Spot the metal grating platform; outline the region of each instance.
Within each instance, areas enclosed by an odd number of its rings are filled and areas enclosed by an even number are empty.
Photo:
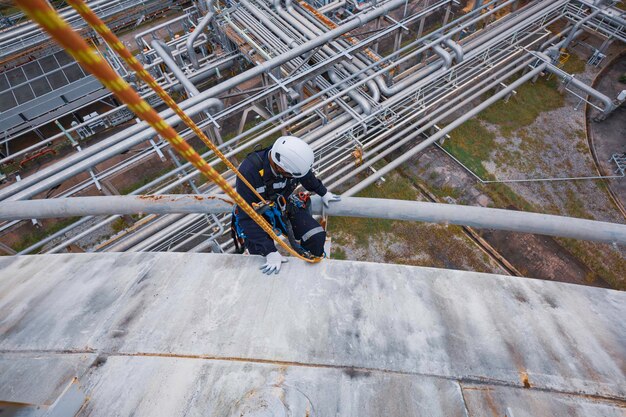
[[[245,416],[382,416],[549,416],[622,417],[626,415],[626,322],[626,292],[504,276],[428,268],[328,260],[313,266],[291,259],[280,275],[269,278],[258,271],[262,257],[229,255],[166,253],[130,253],[122,254],[74,254],[0,258],[0,400],[19,404],[52,406],[75,375],[86,400],[79,416]]]

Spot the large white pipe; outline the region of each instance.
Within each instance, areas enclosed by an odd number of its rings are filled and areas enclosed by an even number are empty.
[[[311,200],[312,213],[333,216],[358,217],[417,221],[452,224],[525,233],[532,233],[563,237],[612,243],[626,244],[626,225],[584,219],[500,209],[412,201],[345,197],[341,201],[331,203],[329,208],[324,207],[319,196],[314,196]],[[221,196],[191,195],[155,195],[153,196],[116,196],[86,197],[46,200],[14,201],[0,203],[0,220],[39,218],[68,217],[89,215],[149,213],[154,214],[188,213],[207,214],[229,213],[232,209],[232,203]]]

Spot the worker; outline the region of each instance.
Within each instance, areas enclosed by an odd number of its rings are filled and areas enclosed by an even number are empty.
[[[275,203],[273,210],[265,210],[264,215],[277,230],[285,234],[291,226],[294,238],[299,242],[301,252],[317,257],[323,256],[326,232],[312,216],[308,204],[308,193],[292,194],[300,183],[307,191],[313,192],[322,197],[323,203],[327,208],[330,202],[339,201],[341,197],[328,191],[312,171],[314,156],[312,148],[302,140],[294,136],[283,136],[276,140],[273,146],[250,153],[240,165],[239,170],[242,175],[266,201]],[[266,263],[260,268],[265,274],[279,273],[282,263],[288,261],[277,250],[273,239],[253,220],[244,211],[236,209],[234,217],[233,236],[236,242],[238,237],[243,239],[245,247],[250,254],[258,254],[266,257]],[[250,204],[259,203],[258,197],[237,177],[236,186],[237,192]],[[279,209],[283,216],[275,216]]]

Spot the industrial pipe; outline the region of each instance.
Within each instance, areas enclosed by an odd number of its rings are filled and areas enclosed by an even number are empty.
[[[156,51],[157,55],[163,60],[163,62],[170,70],[183,86],[189,95],[192,96],[199,94],[199,91],[183,72],[172,57],[171,52],[166,43],[160,40],[153,40],[151,43],[152,48]],[[223,102],[222,104],[222,110],[223,108]]]
[[[192,195],[151,195],[131,196],[120,196],[75,197],[69,198],[45,199],[14,201],[0,203],[0,221],[15,219],[48,218],[59,218],[63,217],[109,215],[113,214],[122,215],[142,213],[149,214],[194,213],[219,214],[232,210],[233,203],[228,200],[226,196]],[[28,215],[23,216],[27,213],[38,213],[34,216]]]
[[[510,210],[456,205],[400,200],[345,197],[340,201],[332,203],[329,208],[324,207],[319,196],[311,197],[312,214],[322,214],[332,216],[355,217],[418,221],[461,225],[525,233],[531,233],[611,243],[626,244],[626,225],[576,218]],[[153,196],[118,196],[84,197],[48,200],[15,201],[0,203],[0,220],[58,217],[68,217],[89,215],[147,213],[156,214],[187,213],[229,213],[232,209],[232,203],[220,196],[192,195],[157,195]]]
[[[588,21],[592,19],[598,15],[602,10],[598,8],[594,11],[576,23],[569,33],[567,37],[561,46],[561,50],[567,49],[569,45],[576,35],[579,29]]]
[[[427,139],[419,143],[418,145],[402,154],[396,159],[385,166],[351,188],[344,193],[349,196],[353,195],[375,182],[382,176],[387,174],[395,169],[418,153],[438,140],[466,121],[505,96],[512,90],[518,87],[531,79],[540,73],[546,68],[548,64],[544,62],[529,72],[512,83],[506,88],[498,92],[485,101],[469,110],[469,111]],[[400,141],[397,145],[405,141]]]
[[[343,197],[341,201],[330,204],[328,208],[323,208],[321,198],[315,196],[312,200],[312,210],[315,215],[321,213],[330,216],[355,217],[418,221],[459,225],[524,233],[530,233],[610,243],[626,244],[626,225],[561,216],[501,209],[412,201],[365,198]]]
[[[288,35],[280,28],[272,22],[266,14],[262,12],[256,7],[246,0],[240,0],[239,2],[268,28],[282,39],[291,48],[295,48],[299,46],[298,42],[294,39]]]
[[[134,36],[136,43],[141,52],[147,44],[143,39],[143,37],[165,27],[166,27],[178,21],[188,18],[188,14],[184,14],[157,25],[153,26],[146,30],[139,33]]]
[[[364,114],[368,115],[372,113],[372,108],[370,104],[365,97],[361,96],[357,90],[351,90],[347,92],[348,96],[356,102],[362,110]],[[340,88],[346,90],[347,85],[337,74],[333,68],[329,68],[327,73],[332,83],[336,85]]]
[[[336,0],[323,6],[318,9],[319,12],[324,14],[342,7],[346,5],[348,1],[344,0]]]
[[[152,135],[146,126],[142,124],[131,128],[109,139],[104,143],[95,145],[78,154],[66,159],[64,163],[45,168],[21,182],[14,184],[0,191],[0,199],[9,198],[13,199],[28,198],[57,184],[70,176],[104,160],[109,156],[125,150],[134,144],[139,143]],[[377,17],[390,10],[403,4],[402,0],[394,0],[372,11],[363,14],[355,19],[328,32],[316,39],[305,43],[298,48],[281,55],[244,73],[238,75],[182,103],[181,107],[194,114],[207,104],[207,99],[227,90],[231,87],[265,72],[323,44],[328,41]],[[175,124],[179,118],[172,116],[171,110],[165,110],[164,117],[171,117],[170,121]],[[510,0],[488,11],[485,16],[495,12],[508,4]],[[117,143],[129,135],[133,135],[131,140],[121,143]],[[459,28],[445,36],[451,36],[463,28]],[[54,178],[49,177],[56,172],[62,174]],[[395,55],[409,47],[407,46],[391,55]],[[73,166],[61,173],[65,166]],[[387,31],[383,31],[380,35],[384,35]]]
[[[186,41],[186,47],[188,56],[195,70],[200,68],[197,55],[195,51],[194,44],[197,39],[202,33],[206,27],[212,20],[215,13],[210,8],[207,13],[200,21],[194,30],[189,36]]]
[[[459,44],[451,39],[450,40],[449,38],[444,40],[444,44],[451,48],[453,51],[455,55],[456,63],[458,64],[462,62],[463,60],[464,54],[463,47]]]
[[[433,51],[442,59],[444,68],[447,70],[448,69],[452,66],[452,56],[444,49],[441,46],[437,45],[433,45]]]

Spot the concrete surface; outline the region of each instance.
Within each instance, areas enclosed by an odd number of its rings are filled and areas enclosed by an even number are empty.
[[[292,259],[278,276],[268,277],[257,271],[263,259],[253,256],[169,253],[114,253],[0,257],[0,412],[4,401],[23,404],[49,404],[75,375],[88,400],[80,412],[80,416],[471,416],[626,416],[626,292],[513,277],[428,268],[328,260],[313,266]]]

